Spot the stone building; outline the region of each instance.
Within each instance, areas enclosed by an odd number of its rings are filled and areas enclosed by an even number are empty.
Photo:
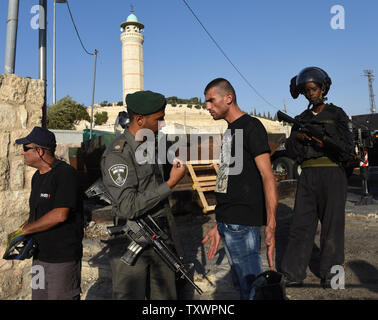
[[[31,188],[31,178],[36,170],[24,165],[21,146],[15,144],[15,140],[28,134],[34,126],[41,126],[42,108],[44,101],[44,90],[43,81],[27,78],[23,78],[13,74],[0,74],[0,196],[0,299],[27,298],[26,294],[30,294],[31,290],[29,285],[31,277],[30,272],[31,261],[9,261],[1,259],[6,247],[7,235],[27,220],[29,211],[28,201]]]

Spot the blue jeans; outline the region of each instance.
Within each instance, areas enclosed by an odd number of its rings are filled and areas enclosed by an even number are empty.
[[[221,237],[231,269],[234,285],[240,292],[240,300],[252,300],[254,296],[254,290],[252,290],[252,284],[258,274],[262,273],[262,264],[260,255],[261,239],[261,234],[260,227],[254,226],[248,226],[229,224],[218,222],[217,227]]]

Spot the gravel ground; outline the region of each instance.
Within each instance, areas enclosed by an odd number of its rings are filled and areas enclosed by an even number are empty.
[[[345,262],[343,266],[345,273],[345,288],[336,290],[332,289],[324,289],[320,287],[319,280],[309,269],[303,287],[285,289],[289,300],[374,300],[378,298],[378,203],[361,206],[355,205],[361,198],[361,183],[358,175],[352,175],[349,181],[346,215],[345,248]],[[201,241],[204,234],[216,223],[214,214],[203,215],[200,209],[192,205],[188,205],[183,211],[180,207],[180,215],[176,212],[175,216],[179,239],[184,253],[184,262],[192,265],[189,271],[195,282],[204,292],[201,296],[192,289],[188,283],[182,280],[179,281],[179,298],[186,300],[237,300],[239,297],[232,285],[230,270],[222,244],[217,254],[213,260],[208,260],[206,256],[208,245],[202,245]],[[99,244],[99,238],[104,238],[104,228],[109,222],[99,210],[94,215],[96,223],[87,228],[86,239],[90,242],[85,245],[87,253],[85,258],[92,268],[98,268],[99,278],[94,277],[83,280],[83,299],[111,299],[111,275],[105,252],[96,253],[105,246]],[[292,192],[280,201],[277,213],[277,236],[276,265],[278,265],[286,244],[288,232],[292,216],[294,197]],[[378,200],[378,170],[373,169],[369,183],[369,190],[372,196]],[[264,241],[262,241],[262,254],[264,271],[268,269],[265,253]],[[315,242],[319,244],[319,227]],[[89,249],[98,246],[94,251]]]

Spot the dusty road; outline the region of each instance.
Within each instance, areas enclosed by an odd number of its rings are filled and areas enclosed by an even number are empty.
[[[378,299],[378,203],[363,206],[357,205],[361,198],[361,180],[357,174],[350,176],[346,209],[345,249],[345,263],[342,267],[344,271],[344,289],[333,290],[320,288],[320,279],[308,268],[303,287],[299,288],[287,288],[286,292],[289,299],[296,300],[339,300],[352,299],[357,300]],[[184,296],[184,298],[205,299],[239,299],[233,288],[224,249],[220,249],[218,254],[212,262],[206,258],[207,246],[203,247],[200,242],[202,235],[215,223],[213,215],[204,216],[199,214],[191,215],[177,216],[177,222],[183,242],[186,259],[195,263],[197,276],[195,275],[196,282],[207,291],[203,296],[194,295],[194,297]],[[277,238],[276,265],[279,265],[281,257],[284,251],[292,217],[292,210],[294,203],[294,199],[293,195],[280,200],[277,216]],[[369,193],[378,201],[378,169],[371,169],[369,185]],[[265,257],[265,245],[262,246],[264,271],[269,268]],[[320,225],[314,242],[319,246]],[[199,274],[206,273],[207,280]],[[337,284],[342,287],[341,283],[338,279]],[[337,274],[341,276],[342,268]]]
[[[345,288],[336,290],[330,289],[326,290],[320,287],[319,280],[309,269],[302,288],[287,288],[286,292],[289,299],[294,300],[363,300],[378,299],[378,203],[362,206],[356,206],[361,197],[361,181],[358,175],[354,174],[349,180],[348,194],[346,209],[345,255],[345,262],[343,266],[345,273]],[[178,209],[175,214],[178,233],[184,254],[184,261],[193,264],[191,271],[194,280],[198,286],[202,288],[204,294],[200,296],[188,285],[184,282],[180,282],[179,298],[187,300],[236,300],[240,297],[233,287],[228,263],[222,245],[213,260],[208,260],[206,256],[208,246],[200,244],[203,236],[215,223],[214,214],[204,215],[199,208],[190,204]],[[101,254],[87,255],[86,259],[90,261],[93,268],[99,267],[99,278],[86,280],[83,283],[83,298],[88,300],[99,299],[111,299],[111,275],[104,249]],[[288,232],[290,225],[294,200],[293,193],[290,196],[280,199],[277,215],[277,241],[276,262],[278,266],[286,244]],[[371,169],[369,188],[371,195],[378,201],[378,169]],[[263,243],[262,250],[263,263],[264,271],[268,269],[265,254],[265,247]],[[106,223],[102,222],[95,225],[92,230],[100,231],[104,228]],[[87,237],[93,238],[90,227],[87,231]],[[315,241],[319,245],[319,229]]]

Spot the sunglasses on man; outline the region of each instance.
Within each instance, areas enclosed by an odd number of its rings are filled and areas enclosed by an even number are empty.
[[[23,151],[26,152],[32,149],[37,149],[37,147],[29,147],[25,145],[23,145]]]
[[[46,148],[38,146],[29,147],[25,145],[23,145],[23,151],[26,152],[29,150],[33,149],[37,150],[35,149],[43,149],[47,150],[49,148]]]

